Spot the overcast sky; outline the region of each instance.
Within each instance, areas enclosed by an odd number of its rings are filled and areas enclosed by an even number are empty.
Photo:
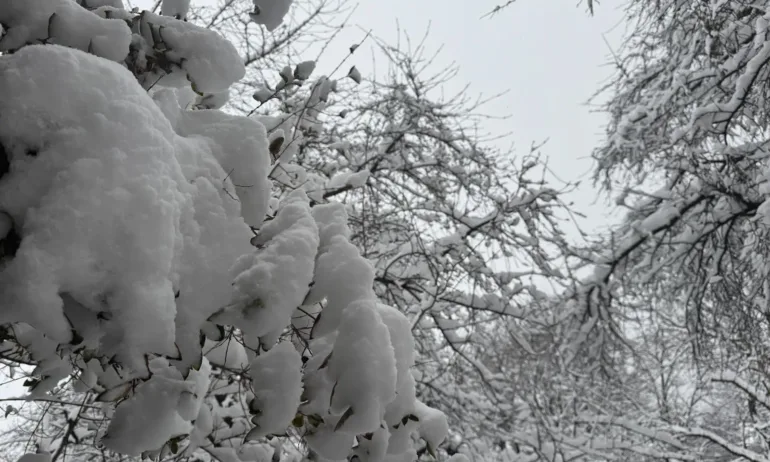
[[[361,0],[352,21],[365,30],[372,29],[376,36],[391,40],[397,37],[396,23],[414,38],[421,38],[429,24],[428,49],[436,49],[443,45],[440,63],[456,62],[460,69],[459,75],[446,92],[458,91],[468,83],[472,94],[482,92],[487,95],[509,92],[486,107],[489,114],[510,118],[489,122],[486,128],[496,134],[510,133],[517,152],[526,153],[533,142],[549,141],[542,149],[555,173],[567,181],[585,177],[584,186],[572,197],[578,209],[588,215],[585,226],[591,229],[600,228],[619,217],[603,201],[595,202],[596,195],[586,174],[591,168],[590,152],[601,138],[606,118],[584,104],[613,72],[607,64],[611,55],[609,46],[617,47],[623,32],[621,2],[602,2],[591,17],[575,0],[519,0],[491,18],[481,18],[498,4],[497,0],[470,1],[462,0]],[[366,59],[357,58],[361,65],[366,65]]]

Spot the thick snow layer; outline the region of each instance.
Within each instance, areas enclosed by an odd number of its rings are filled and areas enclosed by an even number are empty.
[[[255,226],[261,224],[269,195],[270,184],[266,177],[269,164],[264,128],[255,121],[230,115],[214,110],[188,111],[181,110],[195,97],[190,91],[164,89],[155,93],[154,98],[179,136],[174,139],[177,151],[186,155],[179,157],[181,167],[193,190],[193,209],[182,223],[182,230],[188,245],[180,260],[177,306],[179,311],[176,321],[178,346],[187,366],[193,366],[199,360],[200,348],[198,337],[201,324],[218,310],[232,301],[230,268],[238,258],[251,253],[253,248],[248,241],[252,235],[246,223]],[[233,184],[245,185],[252,184],[251,188],[238,188]]]
[[[358,457],[361,462],[383,462],[387,452],[389,436],[388,429],[382,426],[369,435],[364,436],[363,438],[359,439],[359,444],[354,452]]]
[[[33,454],[31,453],[26,454],[19,458],[17,462],[51,462],[52,459],[51,454],[46,452],[46,453]]]
[[[234,192],[229,193],[240,201],[241,213],[248,224],[253,227],[258,227],[262,224],[267,208],[271,185],[267,177],[270,162],[265,127],[255,120],[239,116],[230,115],[218,110],[181,111],[174,127],[179,134],[185,137],[205,140],[211,154],[225,172],[219,180],[223,183],[227,183]]]
[[[274,31],[282,22],[284,17],[288,12],[293,0],[253,0],[254,6],[254,11],[250,16],[256,23],[264,25],[268,31]]]
[[[0,141],[10,154],[11,172],[0,180],[0,206],[23,230],[23,239],[17,255],[0,273],[0,304],[6,307],[0,315],[0,321],[26,321],[62,343],[70,339],[69,323],[63,318],[60,293],[69,293],[95,311],[109,310],[114,316],[109,324],[116,326],[114,341],[128,349],[141,352],[173,353],[174,294],[171,279],[171,261],[180,236],[178,225],[186,199],[176,184],[186,184],[174,155],[171,127],[130,73],[118,65],[72,49],[54,46],[30,46],[0,60],[0,109],[5,121],[0,126]]]
[[[346,239],[350,237],[351,231],[347,223],[348,217],[344,204],[333,202],[331,203],[318,205],[312,208],[312,214],[318,226],[320,241],[319,254],[326,252],[331,243],[332,237],[339,235]]]
[[[382,321],[388,328],[392,345],[394,349],[398,376],[398,384],[402,383],[408,380],[411,376],[410,369],[414,363],[414,351],[415,345],[413,337],[411,333],[411,324],[404,314],[390,306],[378,303],[376,305],[377,311]]]
[[[295,309],[301,305],[313,277],[313,270],[318,243],[318,230],[310,212],[307,197],[299,189],[287,197],[277,216],[263,227],[253,243],[258,247],[253,253],[241,257],[233,268],[235,296],[234,304],[216,315],[213,321],[239,327],[250,342],[260,337],[269,336],[267,344],[274,342],[283,329],[288,326]]]
[[[134,394],[117,407],[102,442],[106,448],[127,455],[137,456],[145,451],[159,449],[172,437],[190,434],[193,426],[189,421],[197,416],[206,389],[208,385],[209,373],[208,366],[204,365],[199,372],[184,380],[178,371],[160,357],[150,362],[150,369],[153,374],[149,380],[137,386]]]
[[[343,237],[338,235],[331,238],[328,250],[318,257],[315,282],[308,297],[309,300],[319,300],[325,297],[327,302],[320,318],[313,329],[314,336],[320,337],[336,330],[342,316],[343,311],[353,302],[360,300],[375,300],[375,295],[372,286],[374,278],[374,269],[371,263],[360,256],[358,249]]]
[[[320,202],[325,179],[289,162],[296,152],[301,131],[320,130],[320,115],[337,83],[322,76],[313,87],[302,116],[240,118],[215,109],[226,103],[229,86],[244,75],[243,63],[233,45],[214,33],[177,19],[186,16],[189,0],[163,0],[163,16],[123,11],[120,0],[9,1],[0,11],[0,21],[9,31],[0,41],[0,50],[15,50],[0,57],[0,144],[11,166],[0,178],[0,237],[15,232],[22,238],[19,249],[0,269],[0,324],[14,323],[15,341],[31,355],[39,381],[30,392],[33,398],[48,392],[67,376],[77,376],[77,392],[97,391],[111,420],[102,439],[106,448],[128,455],[162,456],[170,439],[189,435],[188,456],[202,446],[221,461],[271,460],[281,455],[279,445],[272,450],[251,440],[286,431],[299,410],[308,444],[324,459],[341,460],[356,455],[361,462],[408,460],[415,455],[410,439],[416,431],[435,448],[446,436],[446,417],[415,400],[414,345],[409,321],[397,310],[375,302],[373,265],[353,246],[343,204],[310,206],[309,195]],[[255,0],[256,20],[273,30],[289,8],[290,0]],[[286,177],[296,190],[272,201],[269,171]],[[326,187],[357,187],[367,182],[368,170],[335,177]],[[250,416],[239,406],[205,399],[210,389],[249,401]],[[211,373],[211,365],[249,372],[250,388],[227,382],[228,370]],[[289,341],[276,343],[300,313],[307,313],[301,332]],[[247,432],[245,447],[213,448],[209,439],[241,440]],[[309,61],[298,66],[289,78],[308,79],[314,66]],[[125,20],[134,20],[137,35],[131,36]],[[41,39],[66,45],[28,45]],[[271,153],[281,168],[271,168]]]
[[[245,75],[245,69],[242,59],[233,45],[227,40],[215,32],[174,18],[157,15],[146,11],[141,14],[140,25],[141,34],[148,46],[148,53],[162,49],[164,57],[183,71],[180,78],[179,72],[163,73],[158,85],[180,86],[191,82],[198,93],[216,93],[226,90]]]
[[[334,425],[327,423],[306,436],[308,446],[325,459],[332,461],[342,461],[346,460],[354,441],[354,436],[345,432],[334,431]]]
[[[217,366],[225,367],[232,370],[246,370],[249,364],[247,354],[242,344],[233,338],[227,338],[217,343],[207,339],[203,347],[203,353],[210,363]]]
[[[300,397],[302,392],[301,357],[290,342],[281,342],[269,351],[262,354],[252,361],[250,365],[249,374],[252,380],[252,389],[254,393],[256,406],[259,411],[254,420],[256,428],[249,436],[252,438],[284,432],[295,416],[300,403]]]
[[[18,49],[25,45],[46,41],[90,52],[98,56],[115,61],[121,61],[128,55],[131,38],[131,32],[125,21],[114,19],[104,19],[87,10],[71,0],[4,0],[0,13],[0,22],[6,29],[6,33],[0,40],[0,51],[8,51]]]
[[[337,173],[329,180],[326,186],[327,191],[345,187],[360,187],[365,185],[370,175],[370,171],[366,169],[356,172],[350,171]]]
[[[190,0],[163,0],[161,6],[161,12],[164,16],[168,16],[175,17],[178,19],[184,19],[187,15],[190,5]]]
[[[125,8],[122,0],[79,0],[79,4],[86,8],[91,9],[96,9],[105,6],[118,9],[123,9]]]
[[[140,364],[145,353],[181,354],[187,368],[200,366],[199,327],[214,311],[232,301],[229,270],[238,257],[250,251],[248,223],[259,224],[269,196],[268,157],[264,128],[256,121],[213,111],[195,111],[194,115],[181,110],[175,92],[167,90],[156,95],[156,105],[125,68],[82,52],[57,46],[27,46],[14,54],[0,58],[0,111],[10,119],[0,127],[0,140],[10,157],[11,171],[0,180],[0,209],[22,232],[22,243],[14,259],[0,271],[0,301],[9,308],[0,313],[0,322],[27,322],[57,342],[69,342],[72,326],[92,346],[127,363]],[[232,193],[222,186],[229,176],[225,168],[238,169],[237,179],[255,185]]]
[[[455,454],[448,459],[447,462],[470,462],[469,458],[464,454],[458,454]]]
[[[200,407],[199,412],[193,423],[194,427],[191,433],[188,445],[185,451],[188,455],[193,453],[197,448],[208,443],[207,437],[213,432],[213,418],[211,409],[208,404],[204,403]]]
[[[446,415],[440,411],[429,407],[420,401],[416,402],[416,414],[419,419],[419,425],[418,430],[420,435],[432,448],[436,449],[443,442],[447,435],[448,431],[448,425]]]
[[[308,400],[302,407],[302,412],[307,415],[315,414],[323,416],[328,414],[328,410],[331,398],[331,394],[334,384],[329,376],[328,369],[328,364],[332,351],[334,340],[334,335],[330,335],[320,338],[312,339],[310,343],[310,349],[314,355],[309,359],[305,365],[304,378],[304,385],[305,391],[303,396]]]
[[[331,412],[337,415],[351,413],[338,430],[356,434],[375,431],[379,426],[385,414],[385,406],[395,399],[397,373],[395,356],[388,328],[383,322],[377,312],[375,301],[360,301],[351,304],[344,310],[329,365],[329,375],[335,383],[333,395],[331,399]]]

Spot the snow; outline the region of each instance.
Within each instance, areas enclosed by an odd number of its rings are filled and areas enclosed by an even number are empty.
[[[341,172],[333,176],[328,182],[325,189],[332,190],[348,186],[353,187],[361,187],[365,185],[370,175],[370,171],[366,169],[354,172],[353,171],[345,172]]]
[[[263,103],[271,99],[275,94],[275,92],[265,87],[261,87],[253,93],[252,97],[259,103]]]
[[[235,47],[215,33],[178,19],[188,14],[189,0],[163,0],[162,14],[126,12],[120,0],[9,1],[0,12],[0,21],[9,31],[0,41],[0,62],[0,143],[11,167],[0,179],[0,239],[15,231],[22,238],[18,250],[0,268],[0,324],[13,324],[14,339],[35,365],[30,399],[41,397],[72,375],[75,393],[96,392],[109,421],[99,432],[105,448],[130,456],[165,456],[170,452],[170,439],[187,438],[186,457],[201,447],[220,460],[267,461],[282,455],[278,438],[271,447],[254,440],[301,426],[310,447],[327,459],[343,460],[354,454],[363,462],[410,459],[415,453],[409,439],[416,430],[431,442],[443,439],[441,414],[415,401],[414,344],[409,320],[398,310],[378,303],[373,287],[375,269],[352,242],[344,204],[310,205],[323,195],[324,179],[291,162],[306,131],[321,131],[321,115],[337,82],[322,76],[310,89],[305,110],[299,115],[240,117],[218,110],[228,102],[230,86],[245,75],[244,65]],[[256,20],[272,30],[279,26],[292,1],[255,0]],[[368,169],[335,176],[327,187],[361,187],[367,182]],[[309,79],[316,63],[305,60],[284,81]],[[284,175],[298,187],[289,193],[274,187],[272,180]],[[234,448],[214,448],[210,440],[244,440],[248,441]],[[230,406],[207,398],[212,393],[232,394]],[[304,331],[287,342],[288,328],[300,325]],[[46,38],[50,27],[52,44],[30,45]],[[239,370],[244,381],[226,383]],[[250,417],[239,404],[248,403]]]
[[[6,29],[6,33],[0,40],[0,52],[15,50],[25,45],[37,43],[44,40],[48,40],[53,43],[91,52],[96,55],[114,61],[121,61],[127,56],[131,39],[131,31],[125,22],[117,19],[104,19],[83,8],[71,0],[5,0],[0,12],[0,22]]]
[[[350,237],[351,231],[347,224],[348,216],[343,204],[334,202],[326,204],[321,204],[313,207],[312,214],[318,226],[320,242],[319,249],[319,256],[329,250],[328,249],[334,236],[340,236],[346,239]]]
[[[78,2],[84,7],[90,9],[95,9],[107,6],[108,7],[119,9],[124,9],[124,5],[122,0],[82,0]]]
[[[161,7],[161,13],[166,16],[174,17],[178,19],[184,19],[187,15],[190,5],[190,0],[163,0]]]
[[[225,105],[230,100],[230,94],[229,90],[225,90],[214,93],[210,93],[197,96],[193,106],[197,109],[219,109]]]
[[[205,138],[211,153],[226,173],[220,180],[230,184],[233,191],[231,195],[236,197],[241,204],[241,212],[248,225],[258,227],[262,224],[267,208],[271,185],[267,177],[270,161],[265,127],[255,120],[243,117],[230,115],[218,110],[181,111],[177,120],[176,129],[180,135],[196,139]]]
[[[321,318],[316,322],[313,331],[314,336],[320,337],[336,330],[342,317],[344,310],[353,302],[360,300],[371,300],[375,299],[372,283],[374,276],[374,269],[371,263],[361,257],[357,248],[339,234],[331,237],[328,250],[318,257],[315,282],[307,298],[311,301],[326,298],[326,305],[323,310]]]
[[[170,438],[189,434],[194,426],[189,421],[197,415],[205,390],[208,385],[208,368],[204,365],[199,373],[185,381],[178,371],[160,357],[150,361],[150,369],[153,374],[149,380],[137,386],[134,394],[117,407],[102,442],[105,448],[128,455],[137,456],[145,451],[160,449]]]
[[[242,344],[233,338],[227,338],[222,341],[216,342],[206,339],[203,349],[203,353],[210,363],[214,365],[228,368],[234,370],[246,370],[249,364],[247,354]]]
[[[132,352],[172,352],[174,310],[170,263],[178,236],[178,224],[185,199],[173,182],[185,183],[168,140],[172,135],[169,125],[129,72],[115,64],[72,49],[55,46],[29,46],[0,61],[0,109],[11,121],[0,126],[0,139],[11,151],[12,172],[0,182],[0,206],[25,232],[15,259],[0,271],[0,300],[15,307],[0,314],[1,321],[27,321],[61,343],[70,341],[69,325],[62,315],[62,303],[59,293],[66,292],[98,310],[102,300],[108,300],[115,318],[110,322],[122,331],[116,342]],[[23,154],[30,149],[38,151],[34,157]],[[41,132],[39,126],[57,127]]]
[[[395,454],[388,454],[383,460],[383,462],[414,462],[418,460],[417,452],[414,448],[410,448],[409,450],[403,453]]]
[[[11,217],[7,214],[3,212],[0,212],[0,240],[4,240],[13,229],[13,221]]]
[[[342,414],[351,409],[352,413],[338,430],[356,434],[371,432],[377,429],[385,414],[385,406],[395,399],[397,373],[395,356],[388,328],[377,313],[375,301],[360,301],[352,303],[344,310],[329,365],[329,373],[334,383],[334,393],[331,399],[331,412],[337,414]]]
[[[417,400],[416,414],[419,419],[419,423],[418,430],[421,437],[435,450],[443,442],[447,435],[448,431],[448,425],[446,416],[440,411],[429,407]]]
[[[250,365],[249,374],[252,380],[252,388],[259,413],[255,417],[255,429],[249,433],[249,440],[274,433],[281,433],[288,427],[295,415],[300,404],[300,397],[302,392],[301,359],[299,354],[290,342],[281,342],[267,352],[262,354],[252,361]]]
[[[248,444],[245,444],[238,449],[237,454],[240,461],[247,462],[271,462],[273,459],[273,455],[275,451],[272,447],[266,444],[252,443]]]
[[[199,93],[215,93],[227,90],[230,86],[245,75],[244,65],[238,52],[232,44],[215,32],[187,22],[145,11],[141,13],[139,29],[146,44],[145,51],[149,56],[159,53],[174,66],[169,69],[155,71],[158,75],[150,79],[152,84],[179,87],[192,83],[194,90]]]
[[[447,462],[470,462],[470,461],[466,455],[457,453],[459,454],[455,454],[448,459]]]
[[[31,454],[26,454],[19,458],[17,462],[51,462],[52,459],[50,453],[45,453],[33,454],[29,453]]]
[[[234,303],[216,315],[214,321],[239,327],[252,340],[267,336],[266,344],[274,343],[284,327],[288,325],[295,308],[301,305],[308,287],[313,279],[313,271],[318,243],[318,230],[310,211],[307,198],[300,189],[286,197],[277,216],[263,227],[254,242],[258,249],[240,258],[233,267],[235,296]]]
[[[389,433],[386,427],[380,427],[369,435],[366,435],[359,440],[359,444],[354,452],[358,457],[361,462],[381,462],[384,460],[387,453]]]
[[[283,22],[283,18],[288,12],[292,4],[293,0],[253,0],[254,6],[254,12],[249,15],[255,23],[264,25],[268,31],[273,31]]]
[[[299,80],[307,80],[315,69],[316,65],[315,61],[305,61],[296,65],[293,75],[293,77]]]
[[[354,438],[351,434],[344,432],[335,432],[331,424],[326,424],[314,432],[306,435],[308,446],[322,457],[330,461],[345,461],[349,452],[354,442]]]

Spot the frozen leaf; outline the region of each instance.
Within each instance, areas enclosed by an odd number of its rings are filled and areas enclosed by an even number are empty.
[[[362,80],[362,77],[360,71],[354,66],[349,69],[348,77],[358,84],[360,84]]]
[[[315,69],[316,65],[315,61],[305,61],[300,63],[295,67],[293,75],[295,79],[302,80],[307,80]]]
[[[337,422],[334,428],[334,431],[338,431],[348,420],[350,417],[354,415],[354,411],[352,407],[350,407],[346,409],[346,410],[341,416]]]
[[[254,11],[250,13],[250,18],[256,23],[264,25],[268,31],[274,31],[282,22],[284,17],[288,12],[293,0],[253,0],[254,7]]]
[[[269,100],[274,96],[274,92],[264,87],[262,87],[253,93],[252,98],[259,102],[263,103]]]
[[[98,395],[94,400],[101,402],[114,402],[118,401],[127,397],[130,392],[132,388],[132,384],[129,382],[114,387],[103,392]]]

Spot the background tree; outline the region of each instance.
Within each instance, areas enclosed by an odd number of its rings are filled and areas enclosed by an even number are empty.
[[[767,12],[764,6],[742,1],[666,2],[630,2],[626,8],[629,33],[623,46],[616,54],[617,77],[599,94],[610,96],[605,108],[610,117],[606,140],[595,152],[597,182],[629,212],[612,234],[574,255],[592,267],[592,274],[563,295],[559,311],[569,321],[558,327],[560,380],[571,384],[569,377],[582,377],[601,382],[571,399],[568,430],[537,424],[564,448],[588,460],[619,457],[626,460],[766,460],[767,326],[767,139],[765,102],[768,67]]]

